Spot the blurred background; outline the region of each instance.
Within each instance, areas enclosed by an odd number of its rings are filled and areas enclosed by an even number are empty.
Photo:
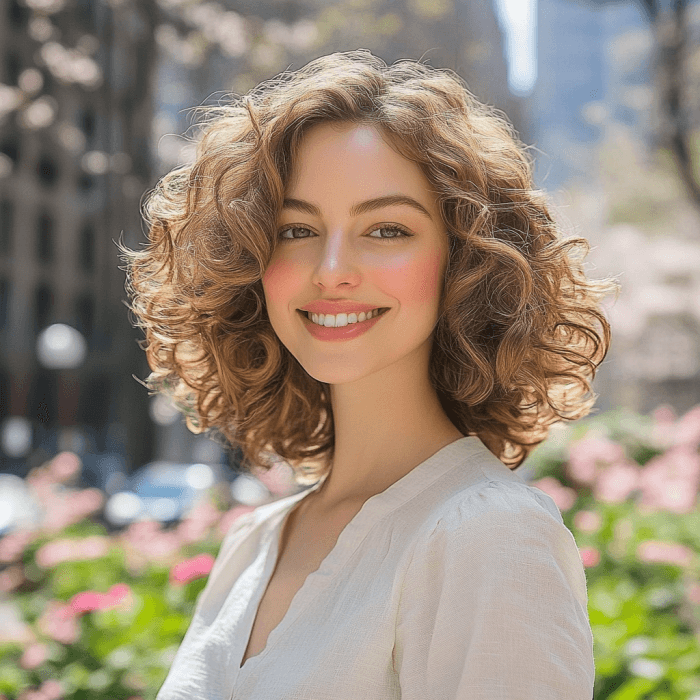
[[[618,275],[624,289],[616,303],[608,302],[614,333],[611,351],[596,380],[600,411],[621,405],[644,413],[663,401],[682,412],[700,400],[700,173],[697,162],[700,115],[700,2],[673,0],[584,1],[580,0],[393,0],[216,2],[183,0],[0,0],[0,470],[21,476],[60,450],[76,452],[97,482],[152,461],[231,463],[210,438],[189,434],[180,415],[136,381],[149,373],[125,304],[124,278],[114,240],[137,249],[145,239],[139,209],[141,198],[167,170],[192,158],[193,145],[186,135],[197,105],[215,103],[227,92],[244,93],[261,80],[331,51],[366,47],[390,62],[407,56],[459,71],[476,95],[506,112],[535,157],[537,182],[550,193],[568,233],[587,236],[594,248],[587,265],[592,276]]]
[[[248,91],[260,81],[334,51],[368,48],[389,63],[408,57],[457,71],[479,98],[505,111],[534,157],[536,184],[548,192],[566,235],[584,235],[593,246],[585,265],[591,277],[617,276],[623,291],[605,304],[613,329],[612,347],[595,380],[598,421],[554,432],[518,472],[554,497],[579,545],[587,571],[598,675],[596,698],[700,698],[700,523],[697,504],[700,478],[700,0],[148,0],[0,0],[0,698],[153,698],[182,636],[223,534],[240,513],[297,489],[284,466],[266,475],[240,475],[236,453],[209,437],[188,432],[182,415],[139,383],[150,374],[126,305],[125,279],[115,240],[135,250],[146,240],[139,209],[143,197],[169,169],[191,160],[195,148],[188,134],[196,107]],[[139,602],[118,617],[103,617],[125,597]]]

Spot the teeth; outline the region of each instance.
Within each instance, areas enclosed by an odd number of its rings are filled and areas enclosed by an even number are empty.
[[[373,318],[379,314],[378,308],[366,313],[361,311],[359,314],[352,313],[348,314],[342,313],[336,315],[326,314],[318,314],[306,312],[307,315],[313,323],[326,327],[343,327],[347,325],[361,322]]]

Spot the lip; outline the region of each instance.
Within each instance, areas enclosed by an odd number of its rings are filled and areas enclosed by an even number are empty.
[[[377,308],[387,308],[376,305],[372,305],[350,300],[317,300],[306,305],[299,310],[318,314],[322,313],[335,315],[339,313],[356,313],[372,311]]]
[[[388,313],[387,311],[374,317],[368,321],[360,322],[336,328],[321,326],[312,322],[300,309],[298,312],[306,328],[313,337],[319,340],[326,341],[342,341],[352,339],[361,335],[368,331]]]

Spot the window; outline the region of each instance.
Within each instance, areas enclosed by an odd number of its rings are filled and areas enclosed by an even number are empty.
[[[37,220],[37,258],[42,262],[52,262],[54,254],[54,226],[53,221],[48,213],[42,211]]]
[[[0,201],[0,255],[7,255],[11,253],[12,245],[13,213],[14,214],[12,201],[8,199],[4,199]]]
[[[80,268],[86,272],[90,272],[94,270],[95,258],[95,231],[91,224],[86,224],[82,229],[80,234],[79,251],[79,260]]]
[[[44,154],[37,163],[37,176],[42,183],[47,186],[51,186],[55,184],[59,176],[59,172],[57,164],[55,160]]]
[[[54,303],[54,296],[52,291],[46,283],[41,283],[37,288],[35,292],[34,307],[35,333],[37,334],[49,325]]]
[[[5,78],[4,82],[9,85],[14,86],[18,84],[19,77],[21,70],[21,62],[18,54],[14,51],[9,51],[5,57],[5,64],[4,68]]]
[[[5,330],[9,323],[9,311],[10,293],[11,293],[9,280],[5,279],[0,279],[0,331]]]
[[[77,299],[75,312],[76,320],[76,328],[82,333],[86,340],[89,340],[93,335],[95,311],[95,306],[93,294],[83,294]]]

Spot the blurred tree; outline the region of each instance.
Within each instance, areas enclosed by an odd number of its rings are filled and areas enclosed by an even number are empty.
[[[680,177],[694,206],[700,211],[700,147],[699,128],[697,116],[700,112],[700,75],[700,48],[693,45],[689,16],[693,0],[634,0],[642,8],[652,27],[655,43],[655,65],[657,100],[660,120],[658,137],[658,146],[671,150]],[[601,6],[619,4],[630,0],[583,0],[588,4]]]

